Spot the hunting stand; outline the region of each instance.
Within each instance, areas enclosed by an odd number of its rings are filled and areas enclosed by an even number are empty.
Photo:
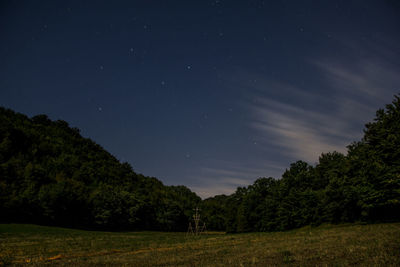
[[[188,235],[199,235],[206,232],[206,226],[204,222],[202,226],[200,226],[200,219],[199,208],[198,210],[197,206],[195,210],[194,208],[195,214],[193,215],[194,227],[193,229],[192,224],[190,221],[189,224],[187,234]]]

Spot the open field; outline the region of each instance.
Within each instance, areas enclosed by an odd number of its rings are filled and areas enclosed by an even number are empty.
[[[71,265],[160,266],[279,266],[283,265],[304,266],[400,266],[400,223],[391,223],[387,224],[361,225],[325,225],[314,228],[308,227],[286,232],[233,234],[213,233],[197,237],[188,237],[183,233],[149,232],[119,232],[121,233],[85,231],[42,226],[6,224],[0,225],[0,265]]]

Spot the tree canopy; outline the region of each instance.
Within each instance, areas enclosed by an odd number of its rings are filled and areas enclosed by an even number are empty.
[[[68,123],[62,120],[52,121],[45,115],[38,115],[31,118],[4,108],[0,108],[0,220],[4,222],[24,222],[77,227],[108,229],[135,229],[186,230],[192,210],[201,200],[197,195],[184,186],[164,186],[157,178],[148,177],[135,173],[129,163],[120,163],[116,158],[90,139],[81,137],[78,129],[69,127]]]
[[[379,109],[373,122],[366,124],[362,140],[349,145],[347,156],[335,151],[321,154],[318,162],[314,167],[303,161],[295,162],[284,172],[281,179],[265,178],[260,178],[246,188],[238,188],[235,193],[229,196],[218,196],[204,200],[202,204],[204,209],[210,211],[207,217],[208,223],[217,229],[234,232],[249,231],[272,231],[285,230],[308,225],[316,225],[325,222],[333,223],[352,222],[369,222],[400,221],[400,96],[395,96],[393,102],[387,105],[385,109]]]
[[[231,196],[221,195],[202,200],[185,186],[165,186],[156,178],[137,174],[128,163],[122,163],[96,143],[81,136],[78,129],[70,127],[67,122],[60,120],[52,121],[45,115],[38,115],[31,118],[8,109],[0,108],[0,222],[25,222],[65,226],[121,230],[119,229],[185,231],[195,206],[201,206],[203,218],[210,229],[232,232],[285,230],[308,225],[315,225],[323,223],[400,221],[400,96],[395,96],[393,102],[377,112],[374,121],[366,124],[362,140],[350,144],[346,155],[334,151],[321,154],[318,163],[313,166],[303,161],[293,162],[279,180],[271,177],[257,179],[251,186],[239,187]]]

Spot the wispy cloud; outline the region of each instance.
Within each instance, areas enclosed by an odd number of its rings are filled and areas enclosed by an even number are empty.
[[[321,152],[335,150],[343,152],[347,141],[353,137],[345,128],[342,121],[331,115],[324,115],[317,112],[310,111],[290,105],[280,103],[276,101],[270,101],[266,99],[262,99],[257,106],[252,107],[252,111],[254,115],[254,120],[250,122],[250,126],[258,131],[265,145],[264,147],[268,148],[268,144],[276,145],[282,148],[281,153],[286,154],[295,158],[305,160],[316,160]]]
[[[299,80],[280,80],[273,76],[268,76],[244,69],[236,70],[235,74],[227,75],[227,82],[233,88],[242,88],[246,96],[242,106],[251,138],[256,139],[263,158],[254,158],[252,166],[232,161],[216,161],[209,165],[205,165],[192,180],[200,182],[190,187],[203,198],[219,194],[230,194],[239,186],[246,186],[259,177],[268,176],[279,178],[289,163],[298,160],[303,160],[312,164],[316,162],[321,153],[336,151],[346,153],[346,146],[362,137],[364,124],[374,119],[375,111],[391,101],[394,94],[400,93],[400,65],[392,58],[399,58],[399,54],[386,44],[380,46],[376,43],[369,46],[338,41],[338,45],[345,53],[335,58],[318,56],[304,61],[304,66],[311,75]]]
[[[369,61],[365,59],[360,59],[360,60],[349,65],[344,66],[335,62],[321,61],[315,62],[315,65],[319,68],[321,73],[328,83],[327,85],[341,93],[346,93],[360,97],[367,101],[370,100],[384,102],[387,97],[387,93],[392,94],[395,88],[399,86],[399,73],[392,69],[390,65],[379,61]]]
[[[203,198],[205,198],[220,194],[230,194],[234,192],[238,186],[246,186],[254,182],[257,178],[264,177],[267,175],[277,177],[285,167],[275,162],[265,162],[262,164],[262,168],[252,165],[238,163],[225,161],[216,160],[209,164],[213,166],[210,166],[201,168],[197,174],[190,177],[190,181],[199,181],[196,183],[189,187]]]
[[[254,86],[256,92],[247,106],[252,115],[248,126],[256,130],[268,150],[271,145],[280,147],[282,153],[292,157],[310,162],[316,162],[321,152],[337,151],[346,152],[346,145],[361,138],[363,124],[371,120],[377,108],[381,107],[389,101],[399,88],[400,80],[396,66],[389,62],[385,62],[376,58],[372,57],[368,59],[363,58],[339,61],[330,59],[315,61],[311,61],[309,65],[314,68],[321,82],[319,86],[325,92],[320,95],[318,88],[306,89],[302,86],[298,86],[288,83],[265,80]],[[262,92],[276,92],[272,97],[265,96]],[[284,97],[290,92],[291,98]]]

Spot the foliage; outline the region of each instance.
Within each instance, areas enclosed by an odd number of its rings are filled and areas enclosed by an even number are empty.
[[[68,123],[60,120],[52,121],[45,115],[39,115],[31,118],[0,107],[0,213],[2,222],[24,222],[77,227],[108,229],[147,229],[186,230],[192,210],[200,202],[200,198],[184,186],[164,186],[159,180],[135,173],[128,163],[121,163],[113,156],[91,140],[81,136],[78,129],[69,127]]]
[[[312,166],[303,161],[293,162],[280,179],[260,178],[248,187],[239,187],[231,196],[221,195],[201,201],[199,197],[184,186],[164,186],[158,179],[135,173],[129,164],[120,162],[97,144],[79,134],[79,130],[71,127],[64,121],[52,121],[45,115],[39,115],[31,118],[0,107],[0,211],[2,222],[22,222],[114,229],[149,229],[174,231],[186,229],[194,207],[200,205],[208,229],[223,230],[228,232],[277,231],[324,223],[400,221],[400,97],[396,96],[392,103],[377,111],[375,120],[367,124],[361,141],[350,144],[346,156],[336,151],[322,154],[317,164]]]
[[[229,232],[266,231],[275,231],[292,229],[307,225],[317,225],[325,222],[332,223],[355,222],[353,221],[368,222],[400,221],[400,98],[396,95],[394,101],[383,109],[378,110],[374,121],[366,125],[363,139],[348,146],[348,154],[344,155],[336,151],[322,154],[314,167],[302,161],[294,162],[283,174],[281,179],[261,178],[246,188],[240,187],[230,196],[218,196],[204,200],[203,205],[207,212],[209,222],[220,221],[225,218],[224,228],[220,224],[214,229],[224,229]],[[209,226],[217,226],[213,223]]]

